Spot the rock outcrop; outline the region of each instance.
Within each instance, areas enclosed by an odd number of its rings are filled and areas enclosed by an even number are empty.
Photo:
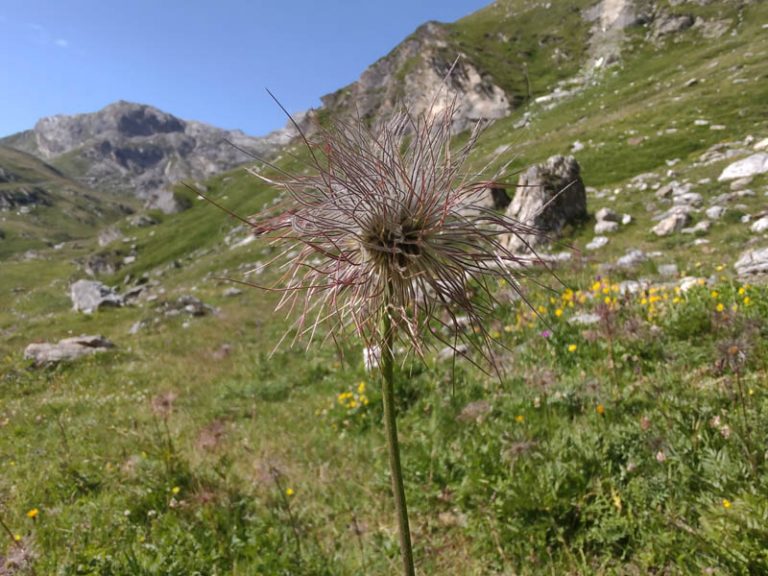
[[[53,364],[63,361],[71,361],[85,356],[112,349],[114,344],[102,336],[96,335],[90,335],[63,339],[57,343],[32,343],[27,346],[24,353],[24,358],[33,360],[36,366]]]
[[[70,292],[71,299],[73,303],[73,310],[90,314],[103,307],[118,307],[123,305],[123,300],[121,296],[105,285],[98,281],[80,280],[71,285]]]
[[[507,216],[534,230],[530,233],[511,235],[506,240],[507,247],[516,252],[524,253],[556,237],[566,224],[577,222],[586,218],[587,212],[585,187],[580,175],[580,166],[572,156],[565,157],[557,155],[550,158],[543,164],[533,166],[520,176],[516,194],[506,213]]]
[[[437,111],[456,96],[459,107],[454,119],[453,129],[457,132],[467,129],[479,120],[505,117],[511,109],[506,93],[468,57],[452,46],[446,25],[435,22],[428,22],[420,27],[390,53],[366,69],[357,81],[334,93],[322,97],[323,108],[330,113],[354,114],[369,120],[382,120],[392,114],[401,103],[405,103],[414,114],[428,110],[434,104]]]

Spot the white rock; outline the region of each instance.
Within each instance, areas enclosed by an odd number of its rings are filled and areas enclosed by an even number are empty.
[[[678,276],[678,268],[676,264],[672,263],[673,264],[664,264],[658,266],[658,272],[661,276],[670,278]]]
[[[103,336],[95,336],[81,336],[64,339],[55,344],[49,343],[34,343],[27,346],[24,353],[24,358],[34,360],[36,365],[53,364],[62,361],[74,360],[81,357],[110,349],[115,346]]]
[[[753,274],[768,273],[768,247],[745,251],[734,265],[738,275],[748,275]]]
[[[676,232],[678,232],[687,226],[691,219],[690,215],[686,212],[673,212],[660,221],[657,225],[652,228],[651,231],[658,236],[666,236]]]
[[[647,255],[641,250],[634,249],[629,251],[623,256],[617,260],[616,265],[620,267],[629,268],[634,267],[634,266],[647,260]]]
[[[598,323],[601,319],[599,315],[590,313],[581,313],[571,317],[568,321],[569,324],[582,326],[591,325]]]
[[[740,178],[732,181],[730,185],[730,191],[737,191],[742,190],[748,187],[754,178],[750,177]]]
[[[763,233],[768,231],[768,216],[764,216],[753,223],[750,228],[753,233]]]
[[[74,310],[90,314],[102,307],[109,306],[114,306],[118,307],[123,305],[123,298],[109,287],[97,281],[83,280],[79,280],[71,285],[70,294]]]
[[[726,208],[722,206],[716,205],[712,206],[705,211],[706,217],[712,220],[717,220],[721,218],[726,212]]]
[[[692,227],[682,229],[681,232],[687,234],[691,234],[704,233],[708,231],[712,223],[707,220],[703,220],[698,223]]]
[[[597,222],[603,222],[605,221],[610,222],[614,222],[618,223],[621,219],[619,215],[614,211],[610,208],[604,207],[596,211],[595,218]]]
[[[622,215],[621,220],[622,225],[626,225],[630,224],[633,220],[632,216],[629,214],[627,214],[626,213]]]
[[[680,279],[679,285],[681,292],[686,292],[695,287],[705,282],[705,279],[697,277],[692,277],[688,276]]]
[[[726,167],[717,180],[721,181],[732,180],[749,177],[768,172],[768,153],[758,152],[748,157],[733,163]]]
[[[768,149],[768,138],[764,138],[758,142],[754,145],[754,150],[759,151]]]
[[[595,224],[594,230],[595,235],[602,235],[608,233],[612,233],[618,231],[619,227],[620,226],[618,222],[610,221],[600,221]]]
[[[608,237],[604,236],[596,236],[584,247],[588,250],[596,250],[601,248],[605,246],[609,241]]]

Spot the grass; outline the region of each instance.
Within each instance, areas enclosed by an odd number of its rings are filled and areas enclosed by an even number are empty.
[[[731,264],[754,236],[738,218],[764,210],[765,175],[749,184],[757,195],[739,199],[705,236],[711,244],[694,246],[690,237],[655,238],[648,204],[667,205],[629,183],[639,172],[652,172],[651,181],[689,180],[707,201],[729,189],[716,179],[726,162],[700,166],[698,159],[713,144],[767,136],[765,4],[745,4],[737,34],[704,44],[694,29],[656,49],[635,36],[628,41],[622,67],[609,68],[597,82],[551,109],[532,104],[486,130],[473,161],[482,166],[500,145],[512,145],[516,169],[568,150],[575,139],[587,144],[577,155],[589,192],[590,213],[605,205],[635,218],[596,255],[585,253],[557,271],[563,285],[541,275],[553,291],[527,288],[535,313],[512,298],[488,322],[501,347],[502,378],[488,377],[465,362],[404,362],[397,381],[404,465],[419,571],[425,574],[760,574],[768,572],[766,518],[768,411],[768,291],[733,279]],[[255,290],[225,298],[226,277],[236,278],[274,254],[260,242],[230,249],[224,242],[237,222],[197,199],[191,209],[146,229],[121,226],[137,248],[138,260],[103,280],[112,285],[146,274],[165,289],[156,302],[84,315],[71,312],[67,284],[84,276],[76,262],[97,250],[93,238],[71,241],[55,252],[38,245],[40,259],[27,261],[0,254],[0,518],[33,554],[36,574],[392,574],[398,569],[397,538],[391,508],[377,381],[363,370],[360,347],[351,341],[340,356],[332,347],[274,349],[289,322],[272,312],[275,296]],[[513,31],[515,18],[502,22],[499,10],[520,8],[510,1],[455,24],[451,34],[508,88],[524,94],[520,72],[497,63],[501,51],[526,49],[546,25],[577,55],[583,35],[558,3],[545,21],[520,13],[517,22],[527,22],[518,45],[484,44],[484,26]],[[117,344],[113,352],[57,367],[34,369],[21,356],[27,342],[100,332]],[[244,216],[270,205],[275,194],[244,173],[234,171],[208,182],[209,195]],[[191,293],[219,310],[199,318],[162,316],[160,304]],[[606,274],[598,268],[631,248],[663,252],[637,270]],[[551,89],[560,72],[543,72],[551,45],[533,49],[529,67],[535,95]],[[658,264],[671,263],[706,282],[683,294],[657,276]],[[624,297],[615,290],[619,281],[640,277],[655,281],[654,290]],[[580,249],[593,237],[590,224],[565,239]],[[582,327],[569,321],[581,311],[598,315],[598,323]],[[8,537],[0,546],[0,566],[16,545]],[[528,129],[512,129],[526,110],[534,115]],[[698,117],[726,127],[721,132],[693,124]],[[138,320],[150,321],[137,335],[128,330]],[[281,165],[296,171],[301,163],[286,156]],[[694,10],[725,11],[725,4],[710,4]],[[249,279],[268,284],[270,272]]]

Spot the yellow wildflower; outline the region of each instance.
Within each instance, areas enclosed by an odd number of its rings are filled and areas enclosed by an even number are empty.
[[[563,310],[559,308],[555,310],[555,316],[559,318],[560,317],[562,316],[563,312]]]
[[[751,299],[749,296],[745,296],[743,300],[743,304],[746,306],[750,305],[751,301]]]
[[[717,312],[722,312],[724,311],[724,307],[723,303],[718,303],[716,307]]]
[[[732,504],[728,499],[723,499],[722,502],[722,506],[727,509],[731,508]]]
[[[292,488],[288,487],[285,491],[286,496],[290,497],[294,495],[295,493],[295,492]]]
[[[523,423],[525,419],[523,415],[518,415],[516,416],[515,417],[515,421],[518,423]]]
[[[28,511],[27,510],[26,516],[31,519],[35,519],[39,514],[39,509],[37,508],[33,508]]]
[[[179,486],[174,486],[171,490],[171,491],[173,495],[177,495],[180,493],[181,489]]]
[[[357,390],[359,394],[363,394],[364,393],[366,389],[366,385],[364,381],[362,381],[358,384],[357,389]]]
[[[719,292],[716,290],[712,290],[710,294],[711,298],[716,299],[719,297]]]
[[[604,415],[605,411],[605,409],[604,405],[600,403],[596,406],[596,410],[597,414],[602,415]]]
[[[577,345],[575,344],[569,344],[567,348],[568,352],[572,353],[576,351],[577,349]]]

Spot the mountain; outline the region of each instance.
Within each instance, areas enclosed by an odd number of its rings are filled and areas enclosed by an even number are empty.
[[[0,146],[0,258],[18,252],[49,247],[68,240],[92,238],[99,228],[120,217],[133,212],[139,206],[131,199],[121,199],[114,196],[90,189],[64,175],[61,171],[30,154],[4,146]]]
[[[181,180],[201,180],[251,160],[250,156],[235,147],[241,148],[259,156],[267,156],[290,139],[290,130],[280,130],[262,138],[250,137],[239,131],[228,131],[199,122],[183,120],[148,105],[119,101],[93,113],[70,116],[60,115],[40,119],[33,129],[4,138],[0,143],[35,155],[87,186],[140,199],[148,205],[169,212],[177,210],[179,205],[171,189],[172,184]]]
[[[508,286],[488,286],[503,300],[482,325],[496,342],[501,374],[488,376],[463,357],[429,353],[426,367],[405,349],[398,369],[398,416],[420,574],[768,574],[765,439],[768,435],[768,286],[768,2],[738,0],[500,0],[454,24],[427,23],[303,121],[306,126],[358,111],[372,124],[386,118],[401,97],[422,108],[460,53],[451,84],[462,87],[460,104],[477,95],[456,130],[487,114],[496,118],[480,135],[465,172],[492,175],[500,166],[511,195],[520,174],[554,156],[573,156],[580,166],[589,218],[565,227],[563,245],[547,246],[557,273],[535,267],[520,271],[521,298]],[[37,257],[0,259],[0,455],[6,492],[3,520],[19,539],[0,547],[0,571],[47,573],[391,574],[398,545],[389,500],[377,373],[365,371],[360,339],[345,340],[338,355],[320,324],[310,347],[291,326],[290,310],[275,310],[281,292],[246,288],[237,281],[271,288],[284,273],[284,251],[251,235],[249,226],[203,200],[185,210],[142,225],[139,215],[112,223],[99,242],[95,216],[79,241],[44,248],[51,233],[39,222],[25,242],[38,242]],[[20,152],[0,148],[1,188],[25,187],[3,197],[11,207],[0,215],[23,227],[29,218],[48,213],[53,227],[55,189],[32,190],[41,181],[93,195],[66,177],[70,153],[86,165],[78,146],[45,162]],[[204,179],[208,197],[240,216],[285,208],[273,187],[240,168]],[[107,339],[114,347],[51,369],[33,369],[23,350],[59,341],[95,345]],[[89,315],[72,310],[71,289],[94,273],[106,286],[95,288],[113,304]],[[301,144],[289,143],[273,159],[279,169],[300,174],[308,153]],[[22,240],[16,232],[0,240],[0,251]],[[18,570],[16,558],[27,550],[33,566]],[[32,131],[15,139],[16,145],[37,145]]]

